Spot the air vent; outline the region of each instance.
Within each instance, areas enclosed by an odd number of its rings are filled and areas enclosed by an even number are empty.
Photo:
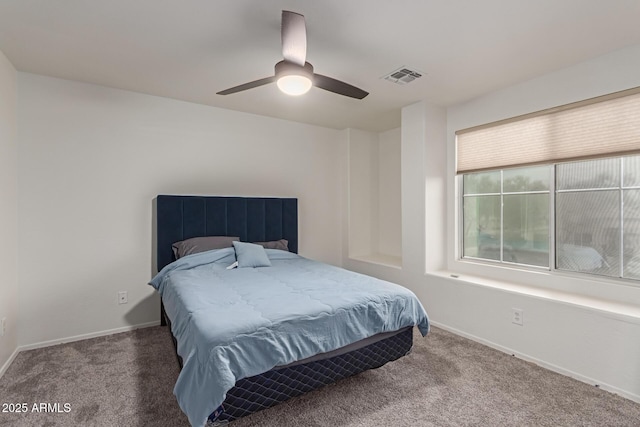
[[[423,73],[416,70],[405,67],[402,67],[398,69],[383,77],[384,79],[389,81],[400,85],[404,85],[422,77]]]

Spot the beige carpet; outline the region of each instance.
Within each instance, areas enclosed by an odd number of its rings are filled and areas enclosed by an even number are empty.
[[[640,426],[640,405],[592,386],[562,376],[434,327],[426,339],[417,336],[412,354],[379,369],[367,372],[232,423],[234,427],[265,426],[281,427],[350,426]],[[178,369],[167,328],[155,327],[20,353],[0,382],[0,403],[27,403],[28,413],[0,413],[0,426],[188,426],[188,422],[178,407],[172,392]],[[32,412],[34,403],[49,403],[53,413]],[[65,403],[71,406],[65,413]]]

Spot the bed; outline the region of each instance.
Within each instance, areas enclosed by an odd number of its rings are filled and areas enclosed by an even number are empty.
[[[428,331],[428,319],[420,303],[410,291],[392,284],[303,258],[298,255],[297,198],[268,198],[169,196],[161,195],[155,201],[157,274],[151,283],[161,294],[161,320],[170,328],[181,370],[174,393],[192,425],[203,425],[207,419],[216,423],[232,421],[338,380],[385,364],[409,353],[412,346],[414,324],[425,335]],[[238,236],[241,242],[270,242],[284,239],[288,240],[288,251],[265,248],[271,267],[226,269],[240,254],[233,247],[202,252],[176,260],[171,244],[200,236]]]

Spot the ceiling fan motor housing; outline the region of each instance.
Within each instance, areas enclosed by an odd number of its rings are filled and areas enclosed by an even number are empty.
[[[313,83],[313,78],[314,70],[313,66],[309,63],[305,61],[304,67],[299,65],[285,60],[278,62],[275,66],[275,74],[276,80],[282,77],[292,75],[303,76],[307,78]]]

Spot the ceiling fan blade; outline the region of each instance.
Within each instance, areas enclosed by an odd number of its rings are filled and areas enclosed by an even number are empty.
[[[319,74],[314,74],[314,86],[338,94],[358,99],[362,99],[368,95],[369,93],[361,89],[341,81]]]
[[[282,10],[282,14],[281,35],[283,56],[285,60],[304,67],[306,60],[306,50],[307,46],[305,17],[302,15],[294,12]]]
[[[240,85],[218,92],[216,93],[219,95],[226,95],[235,93],[243,91],[271,83],[275,81],[275,75],[270,77],[264,78]]]

